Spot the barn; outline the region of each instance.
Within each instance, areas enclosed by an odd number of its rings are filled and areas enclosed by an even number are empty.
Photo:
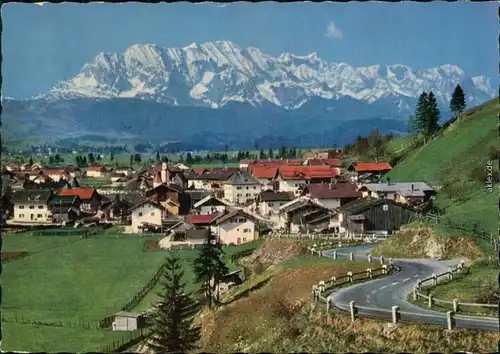
[[[112,325],[114,331],[132,331],[146,327],[145,326],[145,319],[144,315],[128,312],[121,311],[115,314],[115,319]]]
[[[341,231],[345,231],[348,234],[361,234],[366,232],[379,231],[386,231],[391,235],[394,230],[398,230],[402,225],[407,224],[416,213],[414,209],[404,204],[397,203],[389,199],[359,199],[346,204],[339,209],[340,215],[339,220],[341,224]]]

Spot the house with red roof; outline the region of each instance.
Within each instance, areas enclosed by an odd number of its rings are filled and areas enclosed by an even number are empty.
[[[207,227],[207,228],[211,226],[215,220],[217,218],[224,214],[224,212],[221,212],[217,211],[210,214],[202,214],[198,215],[196,214],[192,215],[188,215],[186,218],[187,223],[199,228],[202,227]]]
[[[58,195],[63,197],[72,196],[77,196],[81,199],[80,209],[83,211],[92,212],[96,212],[99,208],[101,204],[101,198],[95,188],[67,188],[59,191]]]
[[[308,166],[322,166],[339,167],[340,165],[341,160],[339,159],[325,159],[315,158],[311,158],[306,160],[303,164],[303,165]]]
[[[392,170],[392,166],[386,162],[358,162],[354,163],[347,168],[347,172],[349,173],[349,177],[352,182],[367,183],[375,183],[380,181],[385,175],[387,173]]]
[[[274,166],[250,165],[249,169],[248,169],[252,176],[254,176],[261,184],[266,185],[271,181],[275,180],[278,174],[278,166]]]
[[[340,176],[340,169],[327,166],[280,166],[278,169],[278,175],[277,179],[279,182],[279,191],[290,191],[299,194],[298,191],[299,187],[305,185],[313,183],[331,183],[336,177]]]

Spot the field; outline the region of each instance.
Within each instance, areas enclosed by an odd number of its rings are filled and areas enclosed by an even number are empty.
[[[20,251],[30,252],[28,256],[8,262],[3,265],[2,284],[2,311],[4,336],[3,349],[7,350],[60,351],[97,351],[103,345],[120,337],[120,334],[98,330],[93,326],[100,320],[117,312],[132,299],[134,295],[148,283],[165,259],[167,252],[143,252],[145,237],[122,236],[118,239],[109,232],[86,239],[73,236],[30,236],[28,232],[4,237],[4,250],[9,252]],[[188,290],[196,290],[189,262],[195,257],[196,250],[178,250],[173,252],[177,253],[183,262]],[[18,323],[25,320],[61,323],[66,327],[36,326]],[[149,308],[155,297],[152,293],[133,311]],[[90,330],[67,328],[70,323],[86,323],[91,323]],[[251,245],[233,246],[226,249],[229,255],[245,247],[256,247]],[[52,338],[67,336],[67,341],[53,341]],[[18,333],[21,327],[24,336],[16,335],[8,336],[7,333]]]
[[[492,295],[494,290],[498,289],[497,283],[498,273],[498,268],[484,262],[473,264],[470,269],[470,273],[466,275],[461,276],[457,279],[449,281],[429,290],[429,292],[437,298],[451,301],[454,299],[458,299],[463,302],[476,303],[496,303],[497,299]],[[468,315],[480,315],[497,317],[498,313],[496,309],[487,309],[465,307],[461,309],[463,314]],[[447,307],[434,304],[433,309],[443,312],[451,310],[449,306]],[[427,308],[427,302],[420,298],[416,304]]]

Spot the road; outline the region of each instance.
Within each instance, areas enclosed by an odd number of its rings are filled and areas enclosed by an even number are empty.
[[[349,311],[349,302],[354,300],[359,307],[358,314],[370,317],[377,317],[390,318],[390,311],[393,306],[399,306],[401,314],[401,321],[416,322],[446,326],[446,314],[414,305],[407,301],[408,294],[412,291],[418,280],[430,277],[433,273],[437,274],[447,272],[450,266],[456,266],[460,261],[445,261],[410,259],[394,259],[393,263],[401,268],[399,272],[393,275],[361,283],[332,293],[328,297],[338,309]],[[483,317],[455,315],[455,327],[499,331],[498,319],[490,317]],[[377,245],[364,245],[356,247],[323,251],[323,255],[327,257],[333,257],[333,251],[337,251],[338,255],[353,252],[356,260],[367,260],[367,253]],[[380,263],[380,259],[372,256],[372,262]]]

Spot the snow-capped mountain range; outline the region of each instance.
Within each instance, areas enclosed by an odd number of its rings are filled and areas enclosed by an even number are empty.
[[[61,82],[48,92],[32,98],[52,101],[79,98],[106,99],[117,98],[135,98],[178,106],[200,106],[219,108],[232,101],[243,102],[256,106],[268,103],[287,109],[297,109],[314,97],[330,100],[336,100],[347,97],[367,103],[373,103],[387,100],[401,111],[413,110],[413,103],[422,91],[434,91],[442,107],[447,107],[455,85],[461,83],[466,93],[469,107],[493,98],[496,94],[490,79],[484,76],[468,77],[460,67],[448,64],[423,70],[416,70],[402,64],[355,67],[345,63],[332,63],[324,61],[315,53],[304,56],[285,53],[276,57],[263,53],[259,49],[251,47],[243,49],[228,41],[215,41],[202,44],[193,43],[183,48],[165,48],[152,44],[138,44],[130,46],[123,54],[113,53],[99,53],[92,62],[84,65],[80,73],[70,80]]]

